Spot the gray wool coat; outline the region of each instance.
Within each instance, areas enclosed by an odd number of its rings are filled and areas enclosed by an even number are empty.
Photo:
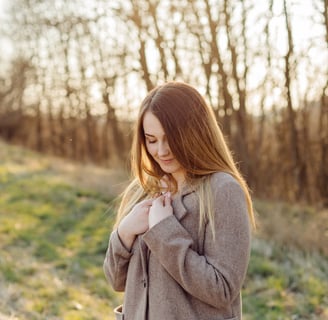
[[[138,236],[130,252],[125,248],[120,239],[115,229],[111,234],[104,264],[104,271],[107,279],[116,291],[124,291],[123,314],[118,318],[126,320],[229,320],[242,320],[241,299],[241,290],[247,269],[250,251],[250,225],[244,193],[238,182],[231,175],[222,172],[211,175],[211,185],[214,198],[214,209],[216,235],[214,239],[210,228],[207,224],[199,234],[199,203],[197,194],[190,187],[183,190],[172,202],[174,215],[163,220],[142,235]]]

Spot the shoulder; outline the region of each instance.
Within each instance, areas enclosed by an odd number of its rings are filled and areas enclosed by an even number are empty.
[[[212,191],[216,197],[221,197],[219,198],[232,196],[235,198],[245,198],[245,195],[243,190],[240,184],[237,179],[230,174],[225,172],[216,172],[212,174],[211,173],[210,182],[210,183]]]
[[[210,179],[212,187],[219,187],[233,185],[240,186],[240,185],[236,178],[234,178],[231,174],[224,172],[216,172],[212,174],[211,173]]]
[[[237,220],[240,225],[242,220],[245,222],[245,226],[249,224],[247,210],[248,212],[246,196],[244,191],[238,180],[229,173],[222,172],[218,172],[211,175],[210,181],[212,193],[213,208],[217,213],[220,217],[222,223],[225,223],[229,221],[234,225]]]

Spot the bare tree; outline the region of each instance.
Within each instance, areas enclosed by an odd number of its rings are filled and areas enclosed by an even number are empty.
[[[236,150],[238,153],[238,157],[241,162],[241,167],[244,175],[249,176],[250,172],[248,157],[248,136],[246,102],[246,84],[248,65],[247,60],[247,56],[246,25],[246,9],[243,1],[242,4],[241,38],[242,38],[241,44],[243,45],[244,56],[243,67],[244,71],[240,77],[237,70],[240,59],[237,52],[237,39],[232,35],[233,28],[231,24],[231,19],[229,11],[234,9],[229,7],[229,1],[225,0],[223,7],[223,12],[225,19],[225,26],[226,30],[229,54],[230,54],[231,68],[231,77],[234,82],[238,99],[238,109],[234,107],[234,113],[236,117],[237,126],[235,142]]]
[[[317,178],[319,191],[321,195],[324,200],[326,206],[328,203],[328,169],[327,165],[328,153],[328,70],[326,67],[326,78],[327,80],[322,90],[320,101],[320,113],[318,131],[320,150],[320,158],[318,176]],[[328,0],[322,0],[323,8],[322,14],[322,18],[325,32],[325,39],[326,41],[325,48],[328,48]]]
[[[286,4],[286,0],[284,0],[284,13],[286,28],[288,45],[287,43],[287,51],[285,57],[285,83],[286,99],[288,115],[289,124],[289,146],[292,158],[291,171],[292,175],[295,176],[295,180],[296,196],[298,200],[300,197],[301,187],[304,181],[305,176],[304,173],[304,167],[299,150],[298,138],[297,134],[296,121],[296,114],[293,107],[291,92],[292,73],[291,69],[293,64],[293,55],[294,47],[293,38],[288,9]]]
[[[7,28],[8,35],[15,43],[16,62],[0,92],[1,107],[0,132],[5,137],[5,117],[10,114],[20,114],[10,136],[18,140],[23,129],[28,146],[78,160],[89,160],[106,165],[118,159],[125,159],[130,143],[130,121],[135,117],[138,105],[146,93],[159,83],[170,79],[187,81],[198,87],[210,103],[246,178],[258,194],[289,200],[301,199],[314,202],[327,197],[328,114],[327,109],[328,72],[320,55],[313,59],[313,51],[318,50],[324,55],[328,45],[327,0],[315,0],[312,5],[317,12],[304,20],[312,20],[313,31],[318,24],[325,33],[306,38],[296,33],[295,22],[301,2],[267,0],[266,6],[259,6],[255,0],[232,1],[188,0],[124,0],[117,2],[98,0],[93,2],[69,1],[60,0],[53,3],[33,0],[12,0],[12,16],[0,28]],[[27,121],[32,130],[25,129]]]

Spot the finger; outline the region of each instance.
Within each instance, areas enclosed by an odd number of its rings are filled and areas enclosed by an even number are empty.
[[[154,200],[153,201],[152,203],[155,204],[160,203],[158,204],[164,205],[164,196],[162,195],[158,197]]]
[[[143,205],[146,206],[151,206],[154,200],[155,199],[147,199],[143,201]]]
[[[171,193],[169,192],[165,194],[164,199],[164,205],[166,206],[170,206],[171,204]]]

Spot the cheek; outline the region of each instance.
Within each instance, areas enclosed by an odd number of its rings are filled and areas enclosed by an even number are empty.
[[[150,155],[155,156],[156,154],[156,148],[155,144],[146,144],[146,148]]]

